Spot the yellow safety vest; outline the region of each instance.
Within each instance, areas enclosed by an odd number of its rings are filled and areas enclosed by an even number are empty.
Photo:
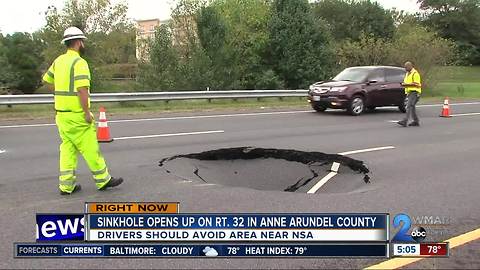
[[[416,86],[412,87],[405,87],[405,93],[407,94],[413,91],[417,91],[420,94],[422,90],[421,87],[421,77],[417,70],[416,69],[412,69],[411,71],[406,74],[404,81],[405,84],[410,84],[415,82],[415,83],[419,84],[419,87]]]
[[[90,88],[90,83],[91,77],[89,68],[87,62],[82,58],[80,56],[78,52],[69,49],[66,53],[55,59],[55,60],[43,77],[44,81],[51,84],[54,84],[54,88],[55,110],[63,112],[83,112],[77,92],[77,89],[83,87]],[[88,100],[88,107],[90,107],[90,97]]]

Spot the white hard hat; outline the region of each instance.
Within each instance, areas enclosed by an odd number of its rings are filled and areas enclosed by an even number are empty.
[[[68,27],[64,32],[62,43],[63,44],[65,44],[65,41],[77,39],[87,39],[83,32],[79,28],[75,27]]]

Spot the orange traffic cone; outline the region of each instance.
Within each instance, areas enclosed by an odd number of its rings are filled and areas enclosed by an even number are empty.
[[[450,114],[449,101],[447,96],[444,101],[443,107],[440,117],[451,117]]]
[[[109,128],[107,122],[105,109],[106,108],[102,107],[100,109],[100,113],[98,126],[97,133],[97,138],[98,142],[105,143],[112,142],[114,138],[111,138]]]

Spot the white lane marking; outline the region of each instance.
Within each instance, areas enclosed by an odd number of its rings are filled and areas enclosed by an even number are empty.
[[[312,194],[316,192],[317,191],[332,178],[338,174],[335,172],[331,172],[328,174],[313,186],[307,193],[308,194]]]
[[[480,115],[480,112],[476,112],[474,113],[470,113],[454,114],[449,115],[452,117],[472,116],[475,116]],[[396,123],[400,120],[389,120],[386,122],[392,123]]]
[[[193,185],[197,187],[208,186],[213,186],[218,184],[206,183],[205,184],[201,184],[195,185]]]
[[[0,149],[0,154],[2,154],[6,152],[6,150]]]
[[[448,105],[453,106],[458,106],[475,105],[479,105],[480,103],[480,102],[465,102],[463,103],[453,103]],[[443,106],[443,103],[439,104],[429,104],[417,105],[417,107],[432,107]]]
[[[331,172],[328,174],[318,182],[308,191],[307,190],[307,194],[311,194],[315,193],[332,178],[338,174],[338,170],[340,166],[340,164],[336,162],[334,162],[330,170]],[[357,150],[340,153],[337,154],[341,155],[349,155],[353,154],[370,152],[377,151],[393,149],[396,148],[393,146],[387,146],[383,147],[380,147],[364,149]]]
[[[0,126],[0,129],[13,128],[17,128],[34,127],[41,127],[50,126],[54,126],[57,124],[30,124],[26,125],[14,125],[4,126]]]
[[[337,154],[342,155],[350,155],[354,154],[370,152],[377,151],[393,149],[395,149],[395,147],[393,146],[386,146],[384,147],[380,147],[364,149],[357,150],[340,153]]]
[[[480,105],[480,102],[466,102],[462,103],[454,103],[448,104],[451,106],[461,106],[476,105]],[[443,103],[439,103],[437,104],[428,104],[416,105],[416,107],[440,107],[444,105]],[[396,106],[385,106],[381,108],[399,108]]]
[[[137,122],[153,121],[176,120],[201,119],[204,118],[216,118],[235,117],[254,116],[273,115],[292,114],[305,113],[309,113],[314,112],[311,110],[305,110],[301,111],[294,111],[272,112],[251,113],[231,114],[210,115],[188,116],[171,117],[153,118],[127,119],[123,120],[115,120],[107,121],[110,123]],[[26,125],[16,125],[0,126],[0,129],[11,128],[39,127],[51,126],[55,126],[55,124],[28,124]]]
[[[219,133],[223,133],[226,131],[222,130],[213,130],[215,131],[211,131],[191,132],[180,133],[162,134],[152,135],[136,136],[122,137],[114,138],[114,140],[119,140],[138,139],[154,138],[163,137],[169,137],[182,136],[195,135],[214,134]]]
[[[454,117],[467,116],[471,116],[480,115],[480,113],[465,113],[461,114],[452,114],[449,116]]]

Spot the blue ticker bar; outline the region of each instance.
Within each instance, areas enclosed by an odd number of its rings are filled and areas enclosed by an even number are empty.
[[[348,244],[252,244],[245,245],[227,244],[166,245],[148,244],[85,244],[67,243],[63,244],[31,243],[15,243],[14,248],[16,258],[75,258],[118,257],[145,257],[149,258],[168,257],[223,257],[221,258],[230,257],[388,257],[388,243]]]

